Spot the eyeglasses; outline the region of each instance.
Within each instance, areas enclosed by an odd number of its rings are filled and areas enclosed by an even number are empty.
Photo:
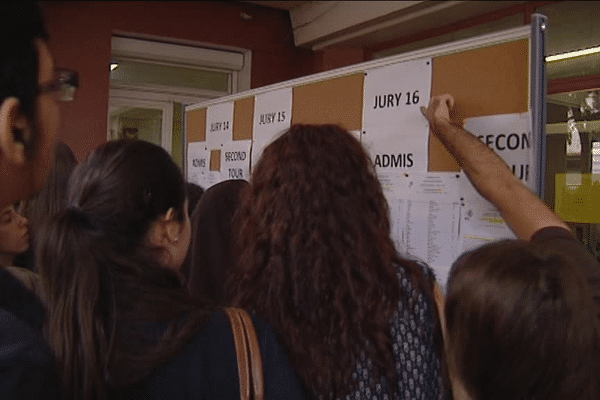
[[[66,69],[55,69],[55,78],[50,82],[43,83],[38,86],[38,94],[45,93],[57,92],[57,100],[64,102],[69,102],[74,100],[76,92],[79,86],[78,72]]]

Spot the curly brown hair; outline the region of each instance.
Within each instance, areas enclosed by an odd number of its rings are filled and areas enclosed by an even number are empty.
[[[402,290],[397,275],[397,268],[403,268],[415,286],[431,294],[431,287],[418,264],[398,257],[391,237],[388,206],[371,161],[359,141],[347,131],[337,125],[294,125],[266,148],[252,175],[250,184],[242,194],[242,204],[236,215],[238,267],[230,276],[228,288],[234,304],[254,311],[274,326],[287,350],[293,365],[309,391],[315,397],[338,398],[350,393],[356,383],[352,375],[363,356],[373,364],[373,380],[384,378],[389,382],[396,382],[396,370],[389,324],[402,300],[406,306],[409,295]],[[397,385],[391,384],[387,389],[394,391]]]

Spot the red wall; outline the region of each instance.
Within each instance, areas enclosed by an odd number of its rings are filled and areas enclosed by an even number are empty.
[[[109,66],[111,55],[111,38],[113,33],[129,33],[135,35],[149,35],[175,39],[239,47],[252,50],[252,68],[251,87],[255,88],[319,72],[320,66],[312,52],[294,47],[292,30],[288,12],[276,10],[239,2],[215,2],[209,1],[187,2],[163,1],[151,2],[95,2],[47,1],[41,3],[50,35],[49,46],[54,57],[56,66],[78,70],[80,77],[80,89],[75,102],[61,105],[61,126],[58,137],[72,147],[80,161],[94,148],[106,141],[109,83]],[[252,20],[244,20],[241,16],[242,12],[252,16]]]

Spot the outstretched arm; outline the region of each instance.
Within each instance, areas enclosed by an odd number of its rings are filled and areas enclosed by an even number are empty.
[[[536,231],[546,227],[555,226],[569,229],[567,225],[540,199],[512,173],[502,158],[472,134],[465,130],[451,123],[450,112],[454,105],[454,98],[450,95],[433,96],[428,108],[422,107],[422,111],[429,122],[431,130],[458,162],[477,191],[497,208],[516,236],[528,241]]]

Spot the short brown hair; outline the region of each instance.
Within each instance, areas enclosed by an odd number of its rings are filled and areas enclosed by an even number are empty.
[[[448,360],[456,370],[456,376],[473,399],[597,399],[599,394],[600,360],[600,330],[586,282],[579,268],[561,255],[542,249],[534,244],[517,240],[504,240],[484,246],[460,258],[454,267],[449,281],[445,311],[448,336]]]

